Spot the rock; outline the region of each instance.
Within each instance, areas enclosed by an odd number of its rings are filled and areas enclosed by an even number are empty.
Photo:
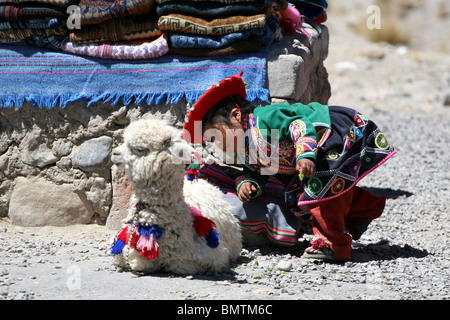
[[[70,154],[72,150],[72,144],[71,142],[64,139],[65,140],[57,140],[53,145],[52,149],[55,155],[59,156],[60,157],[65,156]]]
[[[300,95],[304,92],[297,92],[297,79],[304,75],[304,61],[300,56],[294,55],[281,55],[274,61],[268,61],[268,68],[274,69],[275,72],[269,73],[269,90],[271,93],[272,97],[292,98],[296,95]]]
[[[450,106],[450,93],[446,93],[448,94],[444,95],[443,100],[443,105],[446,106]]]
[[[23,177],[18,177],[10,199],[8,216],[13,224],[27,227],[42,226],[65,226],[75,224],[85,224],[90,222],[93,213],[77,193],[73,192],[71,185],[57,185],[42,179],[31,180]]]
[[[358,70],[358,66],[354,63],[350,61],[342,61],[335,64],[334,67],[337,73],[337,74],[342,75],[350,71],[356,71]]]
[[[405,57],[409,52],[409,48],[406,46],[400,46],[395,50],[397,51],[395,51],[398,56]]]
[[[278,270],[283,271],[289,272],[292,268],[292,262],[287,260],[282,260],[278,262],[277,267]]]
[[[75,147],[73,153],[72,160],[74,167],[76,167],[86,171],[94,170],[103,167],[105,167],[109,160],[112,146],[112,138],[107,136],[102,136],[104,137],[94,138],[89,140],[85,142],[79,147]]]
[[[273,43],[268,53],[267,60],[267,68],[268,86],[272,100],[277,99],[291,100],[297,102],[308,103],[314,101],[326,104],[331,94],[330,84],[328,82],[328,75],[323,63],[328,54],[328,43],[329,41],[328,30],[325,25],[316,26],[319,31],[313,28],[309,25],[305,23],[305,27],[311,35],[310,39],[300,33],[296,33],[292,36],[285,34],[282,41]]]
[[[373,46],[371,46],[371,47],[363,49],[361,52],[361,55],[371,59],[382,59],[385,57],[385,53],[383,49],[379,47]]]
[[[131,183],[128,179],[124,171],[117,168],[114,164],[111,171],[112,177],[112,205],[108,217],[106,221],[106,227],[114,230],[118,230],[122,227],[123,223],[123,219],[125,219],[128,213],[129,205],[130,198],[132,194],[132,190]]]
[[[41,168],[46,166],[57,162],[58,158],[53,154],[52,150],[48,148],[45,144],[40,144],[36,149],[32,150],[25,150],[22,156],[22,161],[27,164]]]

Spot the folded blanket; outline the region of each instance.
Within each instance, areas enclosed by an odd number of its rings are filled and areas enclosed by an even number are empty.
[[[154,0],[80,0],[79,4],[81,16],[81,25],[92,24],[98,24],[104,22],[113,18],[139,15],[149,13],[153,7]]]
[[[158,24],[161,30],[179,31],[181,32],[211,35],[221,35],[245,30],[253,28],[259,28],[265,26],[266,16],[263,14],[248,16],[236,16],[225,18],[220,18],[209,21],[199,18],[177,14],[170,14],[170,15],[159,17]]]
[[[247,92],[247,100],[251,102],[268,101],[269,93],[267,86],[267,48],[258,52],[232,56],[228,55],[210,58],[175,55],[165,55],[158,58],[143,60],[115,60],[81,56],[64,52],[57,52],[29,46],[1,45],[0,50],[0,107],[22,107],[26,101],[38,108],[64,108],[72,101],[85,101],[88,107],[97,102],[127,105],[133,103],[146,105],[179,103],[184,97],[188,103],[194,104],[210,85],[237,73],[242,69]]]
[[[0,22],[0,30],[7,29],[40,29],[53,28],[65,25],[65,21],[61,21],[56,18],[40,18],[38,19],[33,19],[21,21],[6,21]]]
[[[262,13],[269,2],[269,0],[256,0],[253,2],[243,2],[229,3],[231,4],[215,1],[187,1],[175,0],[157,4],[156,11],[158,17],[171,14],[179,14],[197,17],[210,20],[220,17],[243,15],[248,16]]]
[[[226,47],[239,40],[247,39],[251,39],[262,44],[270,44],[274,38],[274,34],[278,28],[279,20],[277,16],[272,16],[267,19],[265,26],[260,28],[254,28],[240,32],[233,33],[217,36],[200,35],[176,32],[171,32],[169,36],[171,47],[175,49],[192,48],[196,48],[217,49]]]
[[[80,42],[84,43],[89,42],[120,41],[126,40],[126,41],[159,37],[162,33],[158,26],[156,17],[142,16],[138,16],[134,17],[126,17],[113,19],[97,25],[88,25],[83,27],[82,29],[76,30],[70,34],[70,41],[75,42]]]
[[[219,2],[229,4],[237,3],[242,2],[254,2],[258,0],[187,0],[183,2],[201,2],[199,1],[206,2]],[[170,2],[173,0],[156,0],[157,3],[160,4]]]
[[[294,4],[296,4],[296,2],[302,2],[313,5],[321,7],[325,9],[329,6],[328,5],[327,0],[295,0],[293,1],[289,1],[292,2]]]
[[[214,49],[194,48],[182,48],[182,49],[170,47],[170,54],[182,55],[194,57],[207,57],[226,56],[230,57],[242,54],[258,52],[262,46],[259,42],[252,39],[244,39],[242,40],[238,40],[223,48]]]
[[[290,1],[301,14],[303,16],[305,16],[311,19],[316,23],[321,23],[327,20],[326,8],[328,3],[319,1],[320,2],[309,1],[311,2],[305,1],[294,0]]]
[[[8,29],[0,30],[0,39],[24,39],[35,35],[39,36],[46,37],[54,35],[63,35],[68,33],[68,29],[65,27],[55,27],[57,28],[41,29]]]
[[[25,6],[32,4],[32,5],[39,4],[54,6],[61,7],[68,7],[70,4],[75,3],[75,0],[0,0],[0,4],[19,4]]]
[[[23,39],[0,39],[0,44],[7,45],[23,46],[36,47],[59,51],[61,47],[63,40],[67,39],[66,35],[60,36],[53,36],[45,37],[36,35]]]
[[[165,55],[168,51],[167,35],[164,34],[155,40],[151,41],[135,41],[119,43],[107,43],[97,44],[93,43],[83,44],[79,44],[68,41],[63,42],[61,48],[63,51],[79,55],[95,57],[106,59],[133,60],[144,59],[149,59],[159,57]]]
[[[65,9],[59,8],[33,7],[29,7],[23,8],[11,5],[7,5],[3,6],[0,6],[0,21],[12,21],[34,19],[46,17],[63,19],[66,20],[69,15],[65,11]]]

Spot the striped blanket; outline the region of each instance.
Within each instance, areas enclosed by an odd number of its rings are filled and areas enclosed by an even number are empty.
[[[0,107],[21,107],[26,101],[40,108],[64,107],[71,101],[86,101],[88,106],[100,101],[125,104],[137,103],[158,104],[179,102],[184,96],[189,103],[194,103],[207,88],[225,78],[235,74],[240,70],[244,71],[243,78],[247,85],[248,101],[268,101],[269,93],[266,84],[266,59],[267,47],[262,48],[259,52],[232,56],[221,56],[208,58],[168,55],[153,59],[135,61],[131,60],[120,61],[79,56],[32,47],[3,45],[0,48]]]

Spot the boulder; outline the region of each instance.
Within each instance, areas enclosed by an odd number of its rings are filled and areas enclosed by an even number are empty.
[[[100,169],[104,168],[109,161],[111,151],[112,143],[112,138],[108,136],[103,136],[98,138],[94,138],[86,141],[78,147],[75,147],[73,151],[72,162],[75,168],[79,168],[86,171],[91,171],[96,169]]]
[[[127,177],[124,170],[119,169],[114,164],[112,167],[112,188],[113,192],[112,197],[112,205],[108,217],[106,221],[106,227],[112,229],[119,230],[123,225],[123,221],[127,216],[130,205],[129,200],[132,194],[132,188],[131,183]]]
[[[13,224],[27,227],[44,226],[64,226],[76,224],[86,224],[90,222],[93,214],[92,210],[86,202],[79,194],[74,192],[72,186],[68,185],[58,185],[43,179],[28,179],[23,177],[19,177],[15,180],[15,184],[9,204],[9,216]]]

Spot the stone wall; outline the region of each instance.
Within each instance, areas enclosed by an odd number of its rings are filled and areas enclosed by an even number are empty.
[[[172,105],[114,105],[99,103],[87,108],[85,103],[79,102],[70,103],[66,108],[38,109],[26,103],[22,108],[0,108],[0,217],[9,217],[14,224],[25,226],[62,225],[94,223],[105,224],[113,229],[117,227],[126,210],[131,189],[124,173],[118,170],[110,161],[111,150],[122,142],[122,134],[125,127],[132,121],[150,115],[156,115],[167,120],[177,127],[181,127],[186,113],[186,103],[182,102]],[[290,36],[285,33],[282,41],[273,44],[268,55],[268,84],[272,102],[286,101],[307,103],[311,101],[327,103],[331,91],[323,63],[328,53],[328,29],[324,26],[315,26],[316,30],[306,24],[307,29],[313,36],[309,39],[303,35]]]

